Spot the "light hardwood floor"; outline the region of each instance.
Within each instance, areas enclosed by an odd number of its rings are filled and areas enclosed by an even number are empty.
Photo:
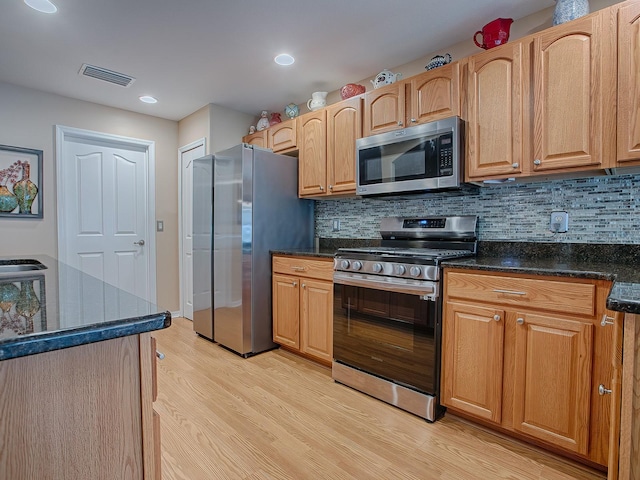
[[[158,365],[159,395],[154,407],[161,416],[162,465],[163,480],[254,479],[403,479],[407,480],[450,479],[587,479],[606,478],[602,474],[577,467],[558,458],[475,427],[449,415],[433,424],[332,381],[330,370],[282,350],[275,350],[245,359],[195,335],[190,321],[177,317],[170,328],[156,332],[158,347],[166,356]]]

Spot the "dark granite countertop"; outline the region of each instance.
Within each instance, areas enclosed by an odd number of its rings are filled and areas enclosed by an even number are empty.
[[[34,255],[22,257],[34,260],[44,265],[46,269],[22,271],[1,271],[20,269],[14,265],[26,264],[16,258],[6,257],[0,258],[0,360],[4,360],[166,328],[171,324],[171,314],[150,303],[47,256]]]
[[[640,245],[578,244],[519,242],[481,241],[478,245],[478,257],[448,260],[442,266],[508,273],[523,273],[527,274],[610,280],[614,282],[607,300],[607,308],[614,311],[640,314]],[[298,256],[323,257],[333,257],[338,248],[380,245],[380,239],[321,239],[315,249],[272,251],[273,254]]]

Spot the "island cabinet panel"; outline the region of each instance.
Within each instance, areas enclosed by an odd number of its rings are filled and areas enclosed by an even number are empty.
[[[333,358],[333,259],[322,259],[300,258],[289,256],[274,256],[272,261],[273,277],[272,285],[273,325],[273,341],[290,350],[326,365],[330,365]]]
[[[156,472],[146,472],[142,438],[144,426],[142,415],[140,349],[138,336],[134,335],[0,362],[0,410],[2,418],[0,425],[0,479],[60,479],[71,480],[156,479]]]
[[[327,141],[326,118],[326,109],[308,113],[297,118],[298,131],[297,136],[299,151],[299,196],[320,195],[326,193],[327,177]]]
[[[442,403],[495,423],[501,422],[502,402],[504,310],[447,302],[443,330],[443,368],[447,373],[442,384]]]
[[[466,132],[467,140],[466,177],[467,181],[503,177],[518,176],[523,173],[524,162],[525,102],[527,87],[525,71],[525,47],[521,41],[504,45],[470,57],[467,66],[466,102],[468,123]]]
[[[627,2],[619,9],[618,16],[618,85],[617,140],[617,159],[620,167],[633,162],[640,165],[640,2]]]
[[[584,455],[588,454],[589,438],[591,380],[593,349],[592,324],[552,316],[518,313],[516,323],[514,394],[514,429]]]
[[[607,310],[605,304],[611,285],[609,281],[445,268],[444,285],[442,376],[442,403],[454,412],[477,419],[486,425],[591,464],[608,466],[611,428],[620,412],[611,409],[616,401],[616,363],[614,354],[618,344],[613,313]],[[599,393],[599,385],[612,390],[612,395]]]
[[[615,29],[609,20],[610,12],[607,9],[547,30],[534,37],[533,48],[532,76],[534,80],[533,99],[534,126],[533,131],[533,172],[581,168],[610,168],[614,156],[615,128],[615,50],[611,45],[611,39],[615,38]]]

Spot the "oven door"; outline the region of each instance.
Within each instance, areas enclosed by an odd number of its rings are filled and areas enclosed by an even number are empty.
[[[399,285],[393,284],[393,279],[368,275],[334,272],[334,305],[333,348],[334,360],[409,388],[435,396],[439,393],[440,348],[441,328],[441,303],[437,297],[438,283],[405,280]]]

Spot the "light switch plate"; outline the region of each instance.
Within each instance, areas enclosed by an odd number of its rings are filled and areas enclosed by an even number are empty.
[[[551,213],[550,220],[550,230],[555,233],[564,233],[568,231],[568,223],[569,217],[567,211],[555,211]]]
[[[339,231],[340,231],[340,220],[338,219],[333,219],[332,227],[332,231],[336,232]]]
[[[164,224],[162,220],[157,220],[156,223],[156,228],[157,232],[163,232],[164,230]]]

